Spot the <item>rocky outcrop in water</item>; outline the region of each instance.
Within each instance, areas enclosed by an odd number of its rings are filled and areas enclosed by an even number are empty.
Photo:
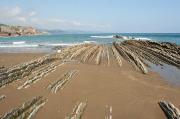
[[[125,41],[117,43],[118,42],[114,43],[113,44],[124,59],[125,59],[135,66],[136,66],[140,69],[145,73],[147,72],[146,65],[149,61],[150,62],[154,64],[159,65],[167,64],[172,65],[178,68],[180,68],[180,46],[176,45],[176,44],[164,42],[159,42],[147,41],[127,40],[129,41]]]
[[[114,34],[113,38],[122,39],[126,40],[131,39],[127,36],[115,35]]]
[[[160,64],[164,63],[176,66],[176,67],[180,68],[180,46],[177,45],[172,43],[162,42],[144,41],[135,41],[131,40],[133,41],[126,41],[122,43],[122,45],[126,45],[132,51],[136,52],[136,55],[145,59],[149,61],[150,62],[154,63],[155,62],[156,64]]]

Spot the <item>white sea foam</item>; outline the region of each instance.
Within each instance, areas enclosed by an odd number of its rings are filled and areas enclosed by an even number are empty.
[[[39,44],[39,46],[69,46],[78,45],[80,43],[55,43],[51,44],[48,43],[44,44]]]
[[[153,39],[142,37],[139,37],[135,38],[135,40],[151,40]]]
[[[95,41],[84,41],[84,43],[98,43]]]
[[[33,47],[31,48],[36,47],[48,47],[63,46],[71,46],[80,44],[82,43],[41,43],[43,44],[39,43],[29,43],[29,44],[25,42],[21,41],[23,42],[13,42],[9,43],[11,42],[7,43],[2,42],[4,43],[0,43],[0,48],[19,48],[28,47],[30,48]]]
[[[17,48],[30,47],[28,48],[33,47],[38,47],[38,45],[36,44],[26,44],[22,45],[0,45],[0,48]]]
[[[21,44],[25,44],[27,42],[23,41],[14,41],[16,42],[12,42],[12,44],[17,45]]]
[[[11,42],[0,42],[0,45],[9,44],[14,44]]]
[[[113,38],[113,35],[107,35],[105,36],[91,36],[91,38]]]

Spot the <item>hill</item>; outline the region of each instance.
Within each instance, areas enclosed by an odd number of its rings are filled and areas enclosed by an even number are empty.
[[[39,35],[43,33],[38,30],[32,27],[22,26],[14,26],[10,25],[0,24],[0,36],[19,36],[34,35]]]

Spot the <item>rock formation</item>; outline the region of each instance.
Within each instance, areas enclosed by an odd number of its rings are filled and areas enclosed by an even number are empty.
[[[52,64],[52,63],[57,60],[56,59],[52,57],[48,56],[43,56],[45,57],[42,57],[38,59],[32,61],[17,65],[17,66],[6,68],[0,71],[0,87],[2,87],[16,80],[21,79],[28,76],[34,71],[38,68],[48,65]]]
[[[18,119],[16,118],[21,119],[32,119],[37,113],[45,104],[47,101],[47,100],[40,96],[39,97],[35,97],[32,99],[22,104],[23,105],[16,108],[14,108],[10,111],[1,117],[0,118],[3,119]]]
[[[158,103],[160,107],[163,111],[167,118],[168,119],[180,119],[180,113],[179,109],[172,104],[172,103],[165,101],[159,101]]]
[[[111,45],[93,44],[84,44],[78,45],[71,47],[62,49],[61,53],[57,53],[57,57],[65,59],[74,60],[81,61],[79,62],[86,63],[93,63],[98,65],[104,63],[110,65],[110,60],[115,59],[118,65],[122,67],[122,59],[126,60],[127,61],[136,69],[141,71],[146,74],[147,72],[148,74],[148,68],[147,68],[149,63],[160,65],[167,64],[172,65],[178,68],[180,68],[180,46],[171,43],[163,42],[144,41],[138,40],[140,41],[134,40],[128,40],[120,42],[115,42]]]
[[[112,37],[114,38],[126,40],[128,40],[130,38],[127,36],[115,35]]]
[[[174,66],[178,68],[180,68],[180,46],[175,44],[163,42],[144,41],[130,40],[125,40],[127,41],[119,42],[113,42],[115,43],[109,45],[99,44],[84,44],[72,46],[70,47],[62,48],[61,52],[47,56],[41,57],[41,58],[12,67],[7,68],[3,67],[0,68],[0,87],[2,87],[16,80],[26,78],[27,76],[27,81],[23,85],[19,87],[19,89],[28,87],[29,85],[47,75],[52,72],[59,66],[65,62],[75,61],[77,62],[93,64],[99,65],[104,64],[108,66],[110,66],[112,62],[116,61],[115,62],[120,68],[123,64],[123,60],[127,61],[128,62],[136,69],[140,71],[145,74],[148,73],[148,67],[150,63],[158,65],[162,65],[166,64]]]
[[[43,33],[41,32],[36,29],[32,27],[18,26],[12,26],[8,25],[0,24],[0,36],[7,36],[5,37],[10,36],[19,36],[34,35],[39,35]]]

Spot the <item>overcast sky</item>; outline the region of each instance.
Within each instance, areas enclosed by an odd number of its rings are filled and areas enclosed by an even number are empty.
[[[0,0],[0,23],[19,25],[24,25],[33,26],[38,28],[51,29],[74,30],[96,31],[109,32],[180,32],[180,0]]]

